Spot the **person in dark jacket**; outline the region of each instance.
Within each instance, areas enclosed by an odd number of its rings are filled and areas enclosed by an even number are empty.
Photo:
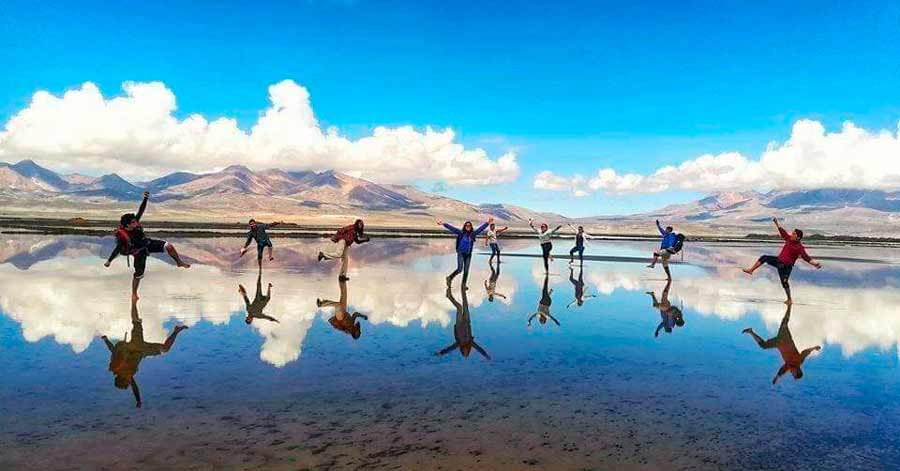
[[[265,248],[268,248],[268,260],[273,262],[273,246],[266,229],[275,227],[284,222],[273,222],[269,224],[258,223],[255,219],[250,219],[246,241],[240,252],[240,256],[244,255],[251,242],[255,240],[257,244],[257,258],[259,266],[262,266],[263,253]]]
[[[172,244],[164,240],[152,239],[146,236],[141,225],[141,218],[147,206],[149,198],[149,192],[144,192],[142,202],[137,213],[127,213],[121,216],[119,226],[116,233],[117,245],[103,265],[108,268],[113,260],[120,255],[134,256],[134,272],[132,284],[132,301],[138,301],[138,288],[145,272],[147,258],[150,253],[159,253],[166,252],[175,262],[179,268],[190,268],[190,264],[183,261]]]
[[[764,255],[759,258],[754,265],[748,268],[742,270],[750,276],[763,264],[767,264],[774,267],[778,272],[781,283],[787,297],[785,304],[789,305],[793,303],[789,279],[793,268],[798,258],[802,258],[806,262],[817,269],[822,269],[822,264],[814,260],[808,255],[802,243],[803,233],[800,229],[796,229],[790,234],[780,226],[776,217],[772,219],[780,235],[785,242],[779,256]]]
[[[453,278],[463,272],[462,285],[462,290],[468,289],[467,283],[472,254],[478,235],[484,231],[493,221],[493,218],[489,218],[488,221],[479,226],[477,229],[473,229],[473,225],[471,221],[466,221],[463,225],[462,229],[457,228],[452,225],[439,220],[437,222],[438,225],[443,227],[456,235],[456,242],[455,247],[457,255],[457,266],[455,270],[445,278],[448,288],[451,286]]]
[[[349,257],[348,253],[350,246],[354,243],[358,244],[367,242],[371,239],[364,232],[365,226],[363,220],[358,219],[352,224],[341,228],[330,239],[334,245],[328,249],[318,252],[318,261],[337,259],[341,259],[341,267],[339,276],[339,280],[345,281],[349,280],[347,273],[349,261]]]

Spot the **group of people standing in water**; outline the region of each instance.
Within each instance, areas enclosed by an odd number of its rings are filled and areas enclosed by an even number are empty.
[[[154,253],[167,253],[177,267],[186,269],[191,267],[168,241],[147,237],[143,230],[142,217],[147,207],[150,195],[145,192],[138,211],[122,215],[115,233],[116,245],[104,264],[107,268],[120,255],[135,259],[132,286],[132,337],[114,343],[104,336],[103,340],[111,352],[109,369],[115,376],[115,385],[119,388],[132,389],[138,408],[143,403],[134,376],[143,357],[165,354],[173,347],[177,336],[186,326],[177,326],[163,343],[145,342],[137,305],[139,284],[146,271],[147,256]],[[495,290],[500,273],[501,255],[500,239],[510,228],[497,227],[492,217],[476,228],[471,221],[465,221],[460,228],[439,220],[438,225],[455,235],[456,268],[446,278],[446,297],[457,310],[453,344],[436,353],[440,356],[457,349],[465,357],[474,349],[487,359],[491,357],[474,339],[468,305],[467,286],[471,261],[479,236],[484,235],[484,243],[490,250],[489,265],[492,275],[483,284],[490,302],[507,297]],[[785,361],[773,382],[790,370],[795,379],[802,377],[801,364],[812,351],[820,350],[818,346],[799,351],[795,346],[788,327],[793,300],[789,280],[797,258],[818,269],[823,265],[810,257],[803,244],[803,231],[798,229],[788,232],[773,218],[776,229],[784,243],[779,255],[764,255],[743,271],[751,276],[763,265],[770,265],[776,269],[786,296],[787,310],[776,337],[765,341],[750,328],[743,330],[764,349],[777,348]],[[359,219],[337,230],[330,238],[330,243],[317,253],[317,261],[341,260],[338,278],[341,297],[337,301],[317,299],[317,308],[334,308],[334,314],[328,321],[333,327],[357,339],[362,335],[359,319],[368,319],[365,315],[348,310],[347,291],[349,252],[353,245],[369,242],[363,221]],[[654,307],[660,311],[661,321],[654,334],[658,336],[661,330],[671,333],[673,329],[685,325],[682,311],[668,300],[672,279],[669,263],[672,256],[682,251],[686,239],[671,226],[664,227],[657,219],[656,225],[661,237],[659,249],[653,252],[649,268],[661,263],[668,280],[659,299],[650,291]],[[252,242],[256,242],[259,271],[254,299],[250,299],[244,285],[239,285],[239,291],[246,305],[246,324],[258,319],[280,322],[263,312],[271,297],[272,284],[263,292],[262,269],[265,254],[269,262],[274,260],[273,244],[266,230],[283,223],[279,221],[266,224],[250,219],[245,242],[237,258],[244,256]],[[552,228],[545,222],[536,227],[533,220],[529,220],[529,225],[539,240],[544,270],[543,287],[537,309],[528,319],[529,328],[536,317],[540,324],[560,323],[551,311],[553,289],[549,287],[550,265],[554,260],[552,239],[560,233],[561,225]],[[569,252],[569,279],[574,287],[574,300],[566,306],[583,306],[585,300],[595,296],[585,294],[583,275],[585,241],[593,238],[580,226],[569,225],[574,234],[574,245]],[[462,273],[460,302],[454,297],[451,290],[453,279]],[[575,254],[579,265],[578,278],[574,275]]]

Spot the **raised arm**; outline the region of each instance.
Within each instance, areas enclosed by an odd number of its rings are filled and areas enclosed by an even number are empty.
[[[435,356],[442,356],[458,348],[458,342],[454,342],[453,344],[435,353]]]
[[[819,351],[821,350],[821,346],[817,346],[809,348],[808,348],[802,351],[800,355],[801,359],[801,363],[814,351]]]
[[[448,223],[442,223],[442,226],[449,231],[457,235],[461,235],[461,230],[452,225]]]
[[[480,234],[488,227],[489,223],[490,222],[485,222],[476,229],[475,229],[474,233],[476,236]]]
[[[548,311],[547,316],[558,326],[560,326],[560,324],[558,320],[550,313]]]
[[[134,377],[132,377],[130,384],[133,393],[136,401],[136,406],[137,408],[141,408],[142,404],[141,395],[140,396],[140,391]]]
[[[275,227],[279,225],[283,224],[283,221],[277,221],[270,223],[265,227],[270,228]]]
[[[781,238],[786,241],[789,240],[790,237],[786,230],[783,229],[783,228],[778,221],[777,217],[773,217],[773,222]]]
[[[103,335],[101,338],[111,353],[112,352],[114,351],[114,344],[109,340],[107,336]]]
[[[498,235],[508,230],[510,228],[506,227],[504,227],[502,228],[497,230],[496,233]]]
[[[562,225],[558,225],[557,227],[552,230],[551,230],[550,234],[551,236],[556,234],[562,227]]]
[[[492,360],[489,354],[479,345],[473,340],[472,345],[482,356],[488,360]]]
[[[530,326],[532,321],[538,314],[536,311],[535,313],[530,316],[527,323],[528,325],[529,326]]]
[[[661,224],[659,220],[658,219],[655,222],[658,230],[662,236],[666,234],[664,229]]]
[[[136,215],[136,219],[139,221],[144,213],[147,206],[150,194],[149,193],[149,192],[144,191],[143,196],[142,202],[140,206]]]

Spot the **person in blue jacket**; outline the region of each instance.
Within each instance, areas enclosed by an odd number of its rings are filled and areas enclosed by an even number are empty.
[[[669,270],[669,259],[677,251],[675,247],[678,240],[678,234],[674,232],[673,226],[662,227],[659,220],[656,220],[656,225],[662,237],[659,251],[654,252],[652,261],[648,268],[654,268],[658,260],[661,259],[663,267],[668,279],[671,279],[671,274]]]
[[[451,286],[453,278],[461,272],[463,273],[462,284],[462,289],[468,289],[467,284],[468,277],[472,253],[478,236],[481,233],[495,220],[491,217],[488,221],[479,226],[477,229],[473,229],[473,225],[471,221],[466,221],[463,225],[462,230],[440,220],[436,221],[438,225],[442,226],[452,233],[456,234],[456,242],[455,246],[457,255],[457,266],[455,270],[446,277],[447,287]]]

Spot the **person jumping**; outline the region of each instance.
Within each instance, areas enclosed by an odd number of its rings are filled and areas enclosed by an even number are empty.
[[[173,245],[166,241],[146,237],[140,221],[147,206],[149,198],[149,192],[144,192],[142,202],[137,213],[127,213],[121,216],[119,225],[116,232],[117,244],[103,266],[108,268],[113,260],[121,254],[134,257],[134,272],[132,284],[132,301],[138,301],[138,288],[145,272],[147,258],[150,253],[159,253],[166,252],[175,262],[179,268],[190,268],[190,265],[182,260]]]
[[[455,247],[457,255],[457,268],[445,278],[448,288],[452,285],[452,281],[459,273],[463,273],[462,284],[462,290],[468,289],[467,284],[468,277],[472,254],[478,235],[486,229],[493,221],[492,217],[476,229],[473,229],[473,225],[471,221],[466,221],[463,225],[462,229],[457,228],[438,219],[437,224],[445,228],[452,233],[456,234],[456,242]]]
[[[752,276],[757,269],[764,264],[771,265],[777,269],[781,283],[787,297],[785,304],[789,305],[793,303],[789,280],[793,268],[798,258],[802,258],[806,262],[817,269],[821,269],[822,265],[810,257],[806,251],[802,243],[803,231],[799,229],[794,229],[793,233],[789,233],[781,227],[776,217],[772,219],[780,235],[785,242],[779,256],[764,255],[759,258],[754,265],[742,270],[747,274]]]
[[[246,253],[249,245],[255,239],[257,243],[257,258],[259,266],[262,266],[264,248],[268,248],[268,260],[273,262],[273,245],[267,233],[267,229],[272,228],[283,223],[283,221],[275,222],[268,224],[259,223],[254,219],[250,219],[246,242],[240,252],[241,257]]]
[[[647,292],[652,298],[652,306],[658,310],[660,315],[661,321],[655,330],[654,337],[658,337],[661,329],[668,333],[672,333],[675,327],[683,327],[685,324],[682,310],[679,307],[672,305],[669,299],[669,294],[673,280],[669,279],[661,293],[661,297],[658,301],[655,294],[652,290]]]
[[[803,377],[802,365],[809,355],[814,351],[821,351],[821,346],[816,346],[806,349],[801,352],[798,350],[790,332],[789,323],[792,307],[789,303],[778,330],[776,337],[765,340],[755,333],[752,328],[743,329],[743,333],[751,335],[761,349],[769,349],[776,348],[782,356],[783,364],[779,369],[772,381],[773,386],[789,370],[796,381]]]
[[[574,265],[574,254],[577,252],[579,256],[579,263],[583,266],[583,255],[585,247],[585,239],[589,240],[593,238],[584,231],[583,225],[576,227],[570,224],[569,227],[576,231],[575,240],[575,246],[570,251],[570,265]]]
[[[533,219],[529,219],[529,225],[535,232],[538,236],[542,251],[542,254],[545,272],[549,272],[549,262],[552,258],[551,254],[552,248],[551,238],[562,228],[561,224],[552,230],[549,230],[549,226],[545,223],[540,224],[540,229],[535,228]]]
[[[353,224],[340,228],[331,238],[331,242],[335,243],[330,249],[318,252],[318,261],[337,259],[341,259],[341,267],[339,276],[339,280],[345,281],[349,280],[347,273],[349,261],[349,248],[354,243],[360,244],[371,241],[364,231],[365,227],[363,219],[358,219]]]
[[[495,256],[496,256],[498,265],[500,262],[500,251],[498,239],[501,234],[509,229],[507,226],[499,229],[496,228],[495,224],[491,223],[488,228],[486,234],[485,241],[491,250],[491,255],[489,259],[489,264],[492,264]]]

